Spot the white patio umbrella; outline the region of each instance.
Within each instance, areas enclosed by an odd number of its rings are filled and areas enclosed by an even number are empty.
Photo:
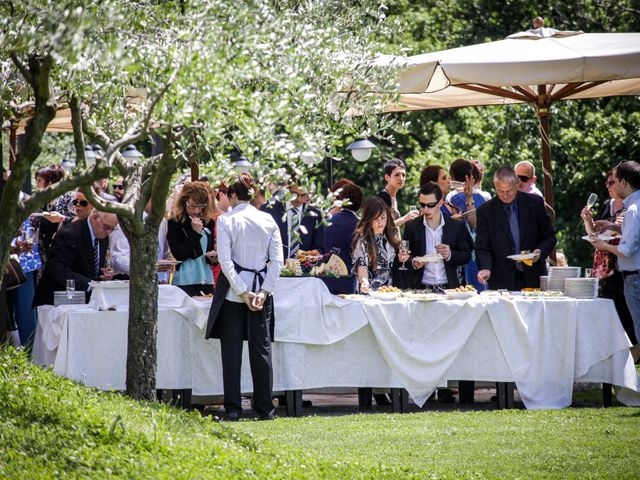
[[[407,57],[381,57],[378,65],[390,65],[403,68],[399,78],[400,97],[398,102],[387,107],[387,111],[404,111],[486,105],[499,105],[519,103],[533,103],[539,118],[542,141],[544,190],[546,202],[553,206],[551,167],[551,155],[549,141],[549,108],[555,101],[611,96],[640,94],[640,33],[615,33],[587,34],[580,32],[561,32],[541,27],[513,35],[504,40]]]

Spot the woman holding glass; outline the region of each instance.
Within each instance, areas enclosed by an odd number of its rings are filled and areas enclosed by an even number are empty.
[[[386,183],[385,189],[378,193],[377,196],[382,199],[389,208],[391,213],[392,219],[398,227],[419,216],[417,210],[411,209],[406,215],[401,216],[398,205],[397,199],[397,195],[404,186],[406,181],[406,169],[404,163],[398,159],[391,159],[384,164],[384,176]]]
[[[171,252],[175,259],[181,262],[176,268],[172,283],[179,287],[191,296],[213,294],[214,289],[211,262],[216,259],[214,248],[215,241],[214,234],[214,223],[212,219],[212,209],[210,203],[209,189],[205,183],[197,181],[184,184],[181,192],[175,202],[167,226],[167,239]]]
[[[405,251],[400,251],[400,241],[398,230],[393,221],[391,211],[384,201],[378,197],[371,197],[364,203],[361,218],[357,224],[352,245],[354,271],[358,280],[358,288],[361,293],[366,293],[372,290],[376,290],[382,286],[388,286],[393,285],[393,267],[397,256],[399,262],[406,262],[409,258],[409,253]]]

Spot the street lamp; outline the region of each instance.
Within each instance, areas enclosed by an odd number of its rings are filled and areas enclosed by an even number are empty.
[[[350,151],[354,159],[359,162],[363,162],[369,159],[371,155],[373,149],[376,148],[376,145],[367,139],[360,139],[355,141],[347,147],[347,150]]]
[[[128,160],[136,160],[143,157],[144,155],[132,144],[130,144],[125,147],[124,148],[121,152],[122,157]]]
[[[245,173],[249,171],[253,166],[253,165],[245,156],[241,155],[237,158],[237,159],[235,163],[235,169],[241,173]]]

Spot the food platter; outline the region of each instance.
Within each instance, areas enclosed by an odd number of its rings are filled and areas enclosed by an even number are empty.
[[[587,235],[580,237],[584,240],[589,241],[587,242],[592,242],[596,240],[599,240],[607,242],[617,238],[617,237],[606,232],[603,233],[598,235],[593,236]]]
[[[478,295],[478,294],[474,289],[473,291],[469,290],[464,290],[460,291],[449,289],[448,289],[444,291],[446,293],[448,298],[451,299],[468,299]]]
[[[423,302],[428,302],[442,300],[446,300],[448,296],[434,293],[421,293],[407,292],[403,292],[402,296],[411,300]]]
[[[129,287],[129,280],[110,280],[108,281],[91,281],[90,284],[93,289],[99,288],[106,289],[120,289]]]
[[[401,292],[400,291],[396,292],[386,292],[374,291],[370,291],[368,294],[372,297],[377,299],[380,300],[385,300],[385,301],[398,299],[397,298],[400,296]]]
[[[424,263],[431,262],[435,262],[442,261],[445,259],[439,254],[435,254],[431,255],[427,255],[414,257],[413,260]]]
[[[173,259],[161,259],[157,261],[157,265],[160,266],[174,266],[183,262]]]

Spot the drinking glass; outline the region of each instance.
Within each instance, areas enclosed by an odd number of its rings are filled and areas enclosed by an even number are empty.
[[[409,208],[409,212],[413,212],[418,210],[416,206],[415,205],[411,205]]]
[[[67,279],[66,282],[66,287],[67,299],[72,300],[74,292],[75,292],[75,280],[73,279]]]
[[[598,198],[596,194],[594,193],[590,193],[586,205],[588,209],[591,209],[596,203]]]
[[[404,254],[408,254],[410,253],[409,246],[409,241],[407,240],[402,240],[400,243],[400,248],[399,246],[400,253]],[[403,260],[402,265],[399,269],[400,270],[407,270],[406,265],[405,267],[405,263]]]

